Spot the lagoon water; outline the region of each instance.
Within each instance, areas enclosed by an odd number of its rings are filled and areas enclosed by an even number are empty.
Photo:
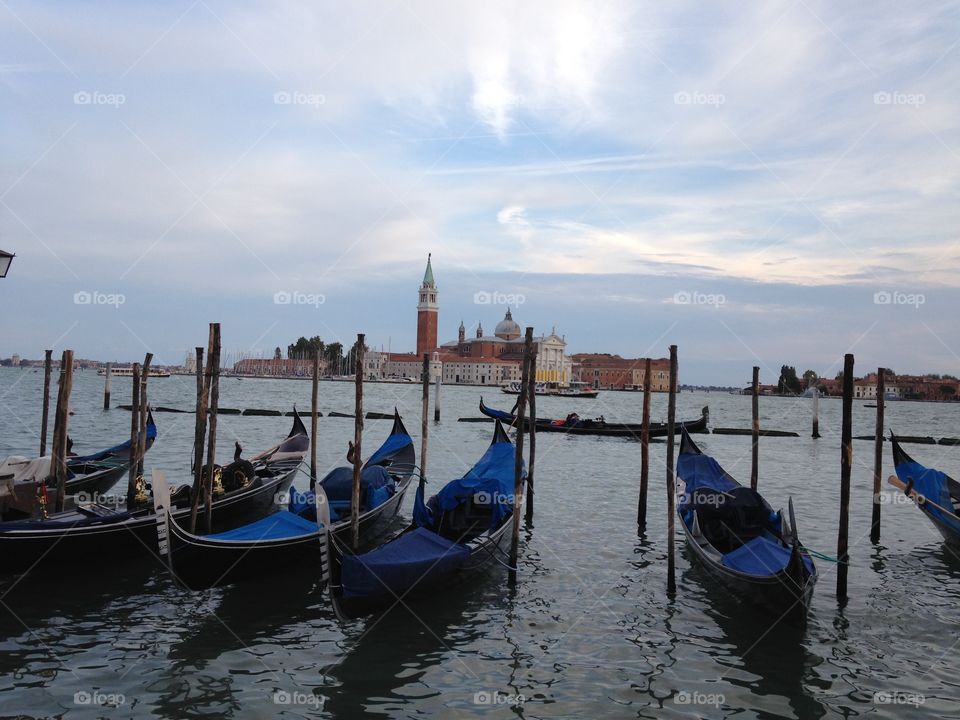
[[[835,599],[835,565],[822,560],[808,629],[801,631],[774,625],[754,610],[722,595],[694,564],[678,536],[678,592],[667,599],[664,444],[653,445],[648,531],[638,538],[636,524],[640,444],[627,440],[540,434],[537,439],[535,519],[523,530],[518,584],[510,590],[502,567],[410,609],[399,607],[379,618],[343,623],[335,619],[312,566],[252,583],[194,593],[177,588],[153,562],[79,556],[71,567],[0,579],[0,714],[5,717],[130,717],[665,718],[960,717],[960,563],[917,509],[887,494],[881,543],[869,542],[873,443],[855,441],[850,544],[849,602],[841,608]],[[761,439],[760,489],[775,508],[793,495],[802,539],[810,548],[835,555],[839,488],[839,399],[820,402],[822,439],[810,439],[810,400],[761,398],[762,426],[800,432],[801,437]],[[509,407],[513,399],[488,388],[446,386],[442,395],[442,422],[430,425],[429,490],[462,473],[485,451],[493,426],[455,422],[460,416],[474,416],[482,394],[490,405]],[[0,456],[37,453],[42,372],[2,368],[0,372]],[[70,432],[79,453],[106,447],[129,435],[129,412],[101,409],[102,378],[88,370],[75,375]],[[310,388],[306,381],[223,379],[220,406],[309,410]],[[188,482],[194,416],[156,413],[160,435],[145,464],[163,470],[172,482]],[[960,437],[960,405],[896,402],[887,404],[887,426],[902,434]],[[290,418],[219,416],[220,458],[229,459],[236,439],[248,457],[287,433]],[[596,400],[537,399],[540,416],[603,415],[610,421],[640,421],[641,394],[604,392]],[[750,398],[716,393],[682,393],[677,416],[691,419],[709,404],[712,426],[749,428]],[[388,413],[397,405],[419,447],[419,386],[372,383],[366,387],[365,409]],[[704,435],[697,441],[735,477],[749,480],[750,437]],[[353,420],[323,417],[318,428],[321,471],[342,463]],[[196,387],[191,377],[150,380],[152,404],[191,409]],[[960,475],[960,447],[908,445],[915,459]],[[353,384],[322,382],[320,411],[352,411]],[[389,421],[367,420],[363,451],[369,454],[389,431]],[[855,403],[854,434],[873,434],[875,411]],[[114,403],[129,402],[129,380],[114,379]],[[653,420],[666,417],[666,396],[653,396]],[[402,509],[398,527],[411,512],[412,491]],[[886,448],[884,478],[894,471]]]

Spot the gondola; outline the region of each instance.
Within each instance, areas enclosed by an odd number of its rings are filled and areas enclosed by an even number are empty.
[[[329,506],[326,492],[299,493],[291,487],[288,507],[256,521],[224,532],[206,535],[192,534],[172,516],[165,530],[168,537],[168,566],[177,580],[191,590],[227,584],[289,568],[294,565],[313,568],[326,566],[326,531],[350,533],[349,501],[344,516]],[[366,502],[360,516],[361,532],[372,533],[375,527],[396,515],[415,468],[415,454],[413,442],[395,410],[393,429],[387,439],[363,466],[361,478],[367,481],[365,488]],[[320,483],[320,489],[331,476],[339,483],[348,470],[352,491],[352,468],[337,468]],[[158,491],[155,483],[154,502],[165,507],[163,490]],[[389,485],[379,485],[378,480],[388,478]],[[377,495],[385,499],[374,505]],[[331,513],[339,519],[331,523]]]
[[[960,548],[960,483],[941,471],[927,467],[913,460],[902,448],[896,436],[891,433],[891,441],[896,477],[891,476],[887,482],[901,490],[917,504],[920,509],[935,526],[949,545]]]
[[[142,499],[132,511],[121,512],[101,504],[78,504],[75,509],[51,515],[45,519],[0,522],[0,572],[17,572],[30,570],[39,565],[112,560],[128,557],[157,555],[156,515],[149,497]],[[247,461],[235,458],[235,462],[220,469],[222,487],[218,487],[211,508],[214,531],[222,531],[264,516],[276,508],[276,496],[287,491],[309,446],[309,438],[300,416],[295,414],[291,431],[283,441]],[[172,515],[179,520],[190,517],[192,486],[183,484],[173,491],[171,501]],[[118,563],[107,563],[108,567],[119,568]],[[201,503],[200,517],[205,513]]]
[[[774,512],[759,493],[738,483],[711,457],[702,453],[686,431],[681,431],[681,442],[677,463],[677,476],[683,487],[677,509],[688,547],[706,570],[733,594],[794,625],[804,626],[818,574],[813,560],[799,541],[791,498],[788,522],[781,511]]]
[[[67,457],[67,477],[65,485],[65,496],[73,496],[77,502],[87,502],[106,492],[129,471],[131,443],[129,439],[124,442],[93,454]],[[29,459],[15,456],[5,459],[0,475],[13,474],[9,481],[10,492],[0,503],[0,520],[16,520],[36,516],[40,511],[37,500],[38,483],[46,483],[45,502],[50,507],[56,500],[56,488],[48,478],[51,473],[50,457]],[[145,449],[150,450],[157,436],[157,429],[151,412],[148,416]]]
[[[129,470],[131,441],[129,440],[91,455],[68,457],[67,461],[68,477],[66,483],[66,491],[68,495],[84,492],[89,494],[106,492]],[[151,411],[147,418],[145,450],[150,450],[157,436],[157,429]]]
[[[452,584],[495,562],[506,564],[506,547],[509,543],[512,513],[522,504],[522,496],[514,503],[515,448],[498,420],[492,442],[483,456],[463,477],[447,484],[425,503],[425,479],[421,477],[417,490],[412,523],[395,537],[371,551],[361,554],[352,554],[346,543],[331,533],[328,552],[330,592],[336,614],[341,618],[352,618],[383,610],[396,603],[404,603]]]
[[[537,432],[555,432],[576,435],[589,435],[640,438],[642,433],[642,423],[609,423],[602,419],[584,419],[571,415],[564,419],[537,419],[535,425]],[[699,419],[677,423],[677,431],[682,427],[689,433],[708,433],[709,408],[705,406]],[[518,421],[513,413],[487,407],[481,398],[479,408],[482,415],[499,420],[506,424],[513,425]],[[651,422],[649,428],[650,437],[665,437],[668,431],[667,423],[657,423]],[[530,424],[529,419],[524,417],[524,427],[528,432]]]

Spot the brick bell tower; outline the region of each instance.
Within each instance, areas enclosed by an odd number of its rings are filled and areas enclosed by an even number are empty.
[[[437,290],[434,279],[431,263],[431,255],[428,254],[428,260],[422,284],[419,290],[419,302],[417,308],[417,355],[422,357],[423,353],[433,353],[438,346],[438,317]]]

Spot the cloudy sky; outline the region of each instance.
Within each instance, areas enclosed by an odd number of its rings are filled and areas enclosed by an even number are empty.
[[[347,342],[363,331],[371,345],[406,351],[414,344],[416,289],[430,251],[440,291],[442,340],[454,338],[459,321],[492,327],[513,301],[519,323],[566,334],[569,350],[659,356],[678,343],[685,382],[740,384],[756,363],[769,383],[783,363],[835,374],[844,352],[853,351],[862,372],[881,364],[905,371],[960,372],[960,131],[960,9],[956,3],[698,3],[576,2],[472,3],[424,2],[288,3],[282,2],[44,3],[1,0],[0,16],[0,247],[18,255],[0,288],[3,311],[0,355],[41,356],[44,348],[73,348],[79,356],[133,361],[149,347],[161,363],[180,363],[187,349],[205,341],[207,321],[222,321],[225,350],[268,353],[304,334]]]

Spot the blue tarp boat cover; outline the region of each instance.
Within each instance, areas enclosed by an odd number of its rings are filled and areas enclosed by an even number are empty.
[[[382,445],[365,463],[365,467],[369,468],[389,458],[413,443],[412,439],[409,435],[398,433],[389,435]]]
[[[952,501],[949,491],[946,474],[938,470],[929,468],[911,460],[911,461],[897,465],[895,469],[898,477],[906,485],[912,478],[914,491],[946,509],[952,508]],[[941,523],[952,528],[955,532],[960,533],[960,523],[929,504],[924,504],[923,509]]]
[[[420,582],[426,582],[449,574],[457,570],[470,557],[470,550],[467,546],[444,538],[424,528],[418,528],[366,554],[343,556],[341,580],[345,598],[351,598],[402,595]]]
[[[740,486],[730,478],[714,458],[705,454],[687,453],[682,453],[678,455],[677,468],[677,475],[685,483],[685,491],[680,503],[681,507],[689,504],[691,494],[702,487],[722,492],[726,492]]]
[[[244,541],[287,538],[318,532],[317,524],[286,510],[280,510],[260,520],[228,531],[204,536],[209,539],[236,541]]]
[[[352,500],[353,476],[353,467],[338,467],[332,471],[320,482],[329,500],[334,501],[348,501]],[[385,468],[381,466],[372,466],[361,469],[361,496],[365,495],[367,489],[388,487],[394,485],[393,479]]]
[[[454,509],[466,498],[474,495],[481,496],[483,504],[492,503],[493,509],[491,527],[499,525],[503,518],[510,513],[513,505],[515,452],[513,444],[507,441],[491,444],[484,455],[464,477],[450,482],[438,493],[437,497],[440,509],[447,511]]]
[[[724,566],[739,572],[757,576],[768,576],[773,575],[785,569],[789,562],[791,555],[791,550],[779,543],[761,535],[747,542],[735,550],[724,555],[721,561]],[[808,557],[804,557],[804,562],[811,574],[814,570],[812,562]]]

